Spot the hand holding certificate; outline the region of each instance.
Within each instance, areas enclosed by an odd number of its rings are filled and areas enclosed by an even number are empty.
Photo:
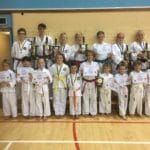
[[[30,70],[28,68],[24,67],[21,67],[17,69],[17,73],[21,78],[22,79],[25,81],[28,81],[29,79]]]
[[[44,72],[38,71],[40,70],[36,70],[32,72],[32,79],[33,83],[37,84],[40,83],[44,83],[45,81],[46,78],[47,80],[47,74]]]
[[[6,71],[1,71],[0,74],[0,86],[2,87],[9,86],[9,82],[11,78],[9,73]]]

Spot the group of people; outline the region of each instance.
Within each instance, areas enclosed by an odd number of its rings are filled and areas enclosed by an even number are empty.
[[[14,61],[13,66],[13,72],[10,68],[10,64],[7,59],[2,62],[3,69],[0,73],[0,89],[2,93],[3,107],[4,118],[17,117],[17,94],[16,85],[21,88],[22,115],[26,118],[35,117],[46,119],[47,117],[51,115],[51,103],[53,106],[54,112],[56,117],[59,118],[65,115],[66,111],[67,100],[69,100],[69,109],[70,115],[77,119],[81,114],[85,116],[89,115],[94,116],[98,114],[107,115],[111,113],[112,91],[115,91],[118,95],[119,115],[124,119],[126,119],[127,109],[129,109],[129,114],[142,116],[143,112],[143,107],[144,105],[144,114],[150,117],[150,63],[149,61],[150,57],[149,44],[144,41],[144,33],[142,30],[138,30],[136,34],[136,40],[129,47],[124,42],[125,34],[120,32],[116,35],[116,43],[111,45],[111,44],[104,42],[105,34],[103,31],[98,31],[96,35],[97,42],[92,45],[92,48],[89,49],[84,37],[82,33],[75,33],[75,44],[71,46],[67,43],[67,34],[61,32],[58,43],[56,38],[54,43],[53,39],[45,34],[46,25],[42,23],[38,25],[38,36],[34,37],[32,41],[26,40],[26,30],[23,28],[18,29],[17,33],[18,35],[18,40],[13,43],[11,54]]]

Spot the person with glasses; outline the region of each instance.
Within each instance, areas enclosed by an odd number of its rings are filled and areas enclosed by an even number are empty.
[[[128,60],[126,53],[127,55],[128,50],[128,46],[124,41],[125,37],[124,33],[120,32],[118,33],[117,33],[116,37],[116,41],[112,46],[112,54],[113,52],[112,58],[114,63],[113,64],[113,70],[115,70],[118,64],[120,64],[123,60],[127,66],[128,62],[127,64],[127,58]]]

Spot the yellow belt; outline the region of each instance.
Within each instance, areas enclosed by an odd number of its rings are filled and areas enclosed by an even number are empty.
[[[64,85],[65,88],[67,88],[67,86],[65,82],[65,77],[63,76],[57,76],[55,77],[56,79],[56,85],[53,89],[54,94],[56,94],[57,91],[59,86],[59,81],[62,81]]]

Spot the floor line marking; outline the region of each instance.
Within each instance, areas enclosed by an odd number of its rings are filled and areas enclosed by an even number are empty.
[[[80,150],[80,147],[78,141],[76,129],[76,122],[74,121],[72,125],[73,134],[73,138],[75,142],[75,146],[76,150]]]
[[[12,144],[13,142],[14,141],[10,141],[6,146],[4,149],[4,150],[8,150]]]
[[[79,143],[84,144],[129,144],[138,145],[142,144],[146,145],[150,145],[150,141],[94,141],[82,140],[78,141],[70,140],[0,140],[0,143],[10,143],[6,146],[16,143],[48,143],[46,144],[51,143],[52,143],[56,144],[54,143],[67,144]]]
[[[54,120],[40,121],[31,121],[33,120],[29,121],[17,121],[19,120],[16,121],[12,120],[14,121],[8,120],[10,121],[0,121],[0,123],[74,123],[72,122],[79,123],[86,123],[84,124],[89,123],[102,123],[100,124],[105,123],[107,124],[108,123],[124,124],[150,124],[150,121],[144,121],[146,122],[142,121],[91,121],[93,120],[85,121],[73,121],[67,120],[69,121],[65,120],[60,121],[62,120]]]

